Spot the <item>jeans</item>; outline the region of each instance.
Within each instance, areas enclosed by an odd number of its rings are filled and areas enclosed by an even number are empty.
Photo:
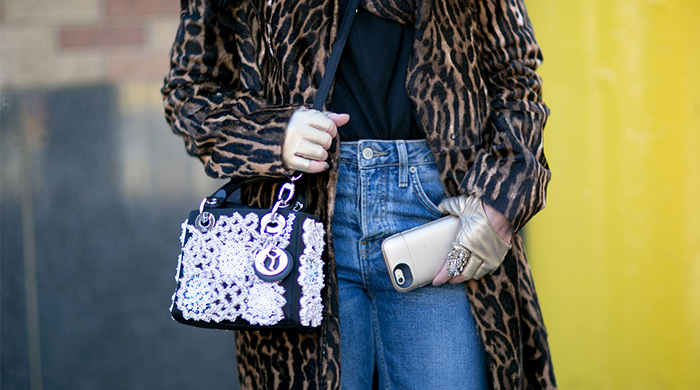
[[[398,141],[363,140],[341,143],[339,173],[333,225],[339,292],[341,339],[341,385],[344,390],[371,389],[375,368],[380,389],[488,389],[486,358],[469,305],[464,284],[446,284],[437,288],[430,285],[405,293],[400,293],[394,290],[381,253],[381,241],[390,235],[437,219],[442,214],[436,206],[445,196],[434,159],[425,140]]]

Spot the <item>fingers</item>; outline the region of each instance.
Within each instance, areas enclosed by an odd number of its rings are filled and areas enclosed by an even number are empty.
[[[296,147],[295,156],[296,156],[312,160],[325,161],[328,157],[328,153],[326,148],[317,143],[308,141],[307,139],[303,139]]]
[[[469,259],[465,268],[461,275],[468,279],[472,279],[475,275],[484,262],[481,258],[476,255],[472,254]]]
[[[479,257],[472,254],[469,259],[465,268],[462,273],[453,277],[449,277],[448,264],[446,263],[438,274],[434,278],[432,282],[433,287],[437,287],[447,282],[451,284],[457,284],[465,282],[471,279],[479,279],[489,273],[493,270]]]
[[[474,279],[478,279],[477,280],[490,273],[496,268],[492,266],[486,262],[483,262],[482,266],[477,270],[474,276]]]
[[[319,111],[311,110],[306,111],[307,115],[306,122],[309,126],[321,131],[325,133],[331,133],[336,126],[332,119],[325,114]]]
[[[328,134],[333,138],[337,137],[338,132],[337,128],[342,126],[348,123],[350,118],[349,114],[342,113],[326,112],[322,113],[318,111],[314,111],[314,120],[311,124],[311,126]]]
[[[446,262],[445,264],[438,274],[436,275],[432,281],[432,285],[436,287],[437,287],[443,284],[449,280],[450,278],[448,271],[448,266]]]
[[[477,280],[494,270],[478,256],[472,254],[470,257],[464,270],[462,273],[448,280],[450,284],[457,284],[465,282],[471,279],[475,279]],[[435,286],[435,280],[434,283]]]
[[[439,208],[444,212],[460,217],[460,228],[455,241],[468,250],[471,254],[466,264],[460,263],[458,269],[463,271],[459,273],[466,279],[452,278],[449,283],[458,283],[464,280],[479,279],[493,271],[503,262],[512,245],[508,242],[512,233],[512,227],[506,217],[495,209],[491,210],[493,215],[488,215],[488,210],[493,209],[477,197],[463,195],[455,197],[447,198],[440,203]]]
[[[289,169],[303,172],[316,173],[327,169],[328,165],[325,161],[328,157],[327,147],[318,143],[330,144],[332,140],[328,134],[322,133],[329,140],[316,138],[312,135],[305,134],[305,131],[298,131],[290,130],[285,139],[282,152],[282,159],[285,166]],[[317,132],[321,131],[310,129]],[[319,166],[322,169],[318,170]]]
[[[324,161],[320,161],[306,160],[309,161],[309,164],[307,173],[319,173],[328,169],[329,168],[329,164]]]
[[[440,210],[446,213],[457,216],[462,216],[468,206],[468,198],[463,196],[458,196],[456,197],[449,197],[443,200],[438,206]]]
[[[462,275],[457,275],[449,280],[449,283],[452,284],[456,284],[463,283],[469,280],[469,278],[467,278]]]
[[[323,161],[312,160],[298,156],[292,156],[291,158],[286,160],[285,164],[289,169],[302,172],[313,173],[318,173],[323,171],[329,168],[329,164]]]
[[[334,138],[338,135],[337,127],[346,124],[349,120],[349,114],[325,113],[315,110],[311,110],[304,108],[298,108],[293,114],[288,122],[282,147],[282,162],[288,169],[312,173],[317,173],[328,169],[329,165],[325,161],[328,157],[328,150],[331,146]]]
[[[337,130],[333,122],[328,118],[324,116],[327,121],[320,121],[308,122],[294,123],[293,127],[291,122],[287,129],[287,137],[296,137],[318,145],[325,149],[329,148],[334,136],[327,131],[323,126],[328,125],[327,129],[335,129],[335,134],[337,134]]]
[[[336,127],[340,127],[348,123],[351,117],[347,114],[341,113],[343,114],[329,112],[327,115],[334,123]]]
[[[462,195],[461,196],[451,197],[444,199],[438,206],[440,210],[444,212],[452,215],[464,217],[469,215],[473,213],[477,206],[480,206],[480,201],[476,198],[470,196]]]
[[[457,206],[458,201],[457,197],[448,197],[441,202],[437,207],[444,213],[459,216],[460,214]]]

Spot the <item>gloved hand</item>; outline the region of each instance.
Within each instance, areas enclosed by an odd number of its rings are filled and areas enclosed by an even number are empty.
[[[447,198],[440,203],[439,207],[442,211],[459,217],[461,226],[452,250],[445,265],[442,270],[433,280],[433,285],[437,286],[442,284],[448,280],[452,283],[459,283],[473,278],[478,279],[491,272],[499,266],[512,246],[509,242],[512,234],[512,226],[505,216],[490,206],[482,203],[480,199],[470,196],[462,195],[462,196]]]
[[[349,122],[349,114],[324,113],[319,111],[300,107],[292,115],[288,121],[282,146],[282,162],[287,169],[304,172],[317,173],[326,170],[330,166],[324,161],[329,157],[327,152],[338,132],[337,128]]]

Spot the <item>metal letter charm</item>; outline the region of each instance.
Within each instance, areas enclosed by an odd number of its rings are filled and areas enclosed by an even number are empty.
[[[291,272],[292,266],[292,262],[290,262],[290,255],[284,250],[277,247],[269,247],[258,251],[255,255],[254,266],[256,275],[266,281],[272,282],[282,280]]]

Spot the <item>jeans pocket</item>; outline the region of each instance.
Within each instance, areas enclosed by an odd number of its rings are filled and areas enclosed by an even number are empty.
[[[437,205],[446,197],[437,169],[434,165],[424,165],[422,166],[412,166],[409,168],[411,179],[411,186],[415,194],[424,208],[438,217],[444,215]]]

